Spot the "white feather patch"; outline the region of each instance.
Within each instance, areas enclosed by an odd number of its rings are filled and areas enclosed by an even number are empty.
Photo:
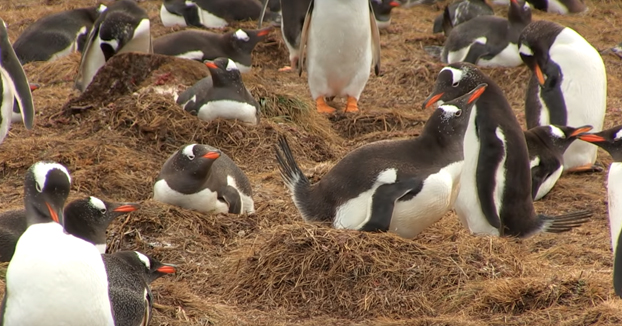
[[[556,137],[561,139],[565,139],[566,137],[565,133],[560,129],[552,125],[549,125],[550,131],[552,135]]]
[[[249,41],[250,39],[246,32],[245,33],[242,29],[238,29],[234,34],[235,37],[240,40],[245,41]]]
[[[137,251],[135,251],[135,252],[139,259],[143,262],[147,269],[150,269],[151,267],[150,263],[150,259],[145,255]]]
[[[227,71],[238,70],[238,68],[235,62],[230,59],[228,59],[228,63],[226,69]]]
[[[193,151],[196,144],[192,144],[185,147],[182,151],[182,152],[186,157],[190,158],[194,158],[194,156],[195,156]]]
[[[101,211],[102,210],[106,210],[106,207],[103,201],[96,197],[92,196],[90,196],[90,200],[89,201],[90,205]]]
[[[525,45],[526,44],[521,44],[519,48],[519,53],[528,56],[533,56],[534,54],[531,48],[530,47]]]
[[[45,185],[47,176],[50,171],[56,169],[60,170],[66,175],[69,182],[71,182],[71,178],[67,169],[63,165],[56,163],[41,162],[37,162],[33,167],[33,173],[35,177],[35,180],[39,186],[39,189],[43,189]]]
[[[464,73],[462,70],[451,67],[446,67],[440,70],[442,71],[450,71],[452,74],[452,80],[453,84],[457,84],[458,83],[462,80]]]

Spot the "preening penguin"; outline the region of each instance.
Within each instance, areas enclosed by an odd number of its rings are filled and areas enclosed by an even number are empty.
[[[468,123],[468,113],[486,86],[482,84],[471,92],[439,107],[429,118],[421,135],[414,139],[375,142],[363,146],[351,152],[338,163],[317,184],[311,185],[297,164],[284,137],[279,140],[279,145],[275,149],[282,177],[291,194],[295,204],[305,221],[331,222],[334,227],[367,231],[389,231],[406,238],[412,238],[442,217],[452,206],[458,190],[463,157],[462,150],[462,139]]]
[[[109,285],[109,294],[115,319],[115,325],[124,326],[145,326],[149,325],[153,303],[154,299],[150,287],[150,283],[162,276],[176,272],[176,265],[164,264],[154,258],[136,251],[120,251],[112,254],[106,254],[102,255],[103,260],[106,267]]]
[[[260,115],[260,107],[258,103],[246,88],[243,83],[241,75],[232,59],[223,58],[219,58],[212,62],[205,63],[210,70],[211,76],[203,79],[179,95],[176,102],[185,110],[203,120],[210,121],[218,118],[231,119],[236,119],[244,123],[251,125],[255,125],[259,123]]]
[[[530,165],[532,181],[532,196],[534,200],[538,200],[545,196],[553,187],[563,172],[563,155],[566,150],[577,138],[577,136],[582,134],[591,130],[592,126],[584,126],[576,128],[567,126],[549,125],[535,127],[524,132],[526,142],[529,154]]]
[[[41,161],[32,165],[26,174],[24,185],[24,201],[28,228],[19,239],[12,259],[6,273],[6,285],[5,296],[0,309],[0,322],[3,326],[68,325],[114,326],[108,291],[108,283],[105,268],[100,254],[94,245],[64,232],[62,225],[64,221],[63,206],[69,192],[71,179],[65,166],[53,162]],[[59,293],[64,295],[59,301]]]
[[[12,119],[14,105],[17,105],[26,129],[31,129],[34,121],[34,106],[30,87],[23,68],[18,59],[9,40],[6,23],[0,18],[0,142],[1,144],[8,133]]]
[[[16,55],[22,64],[35,61],[51,61],[65,56],[75,52],[83,50],[88,34],[93,24],[98,17],[100,13],[107,9],[103,4],[97,7],[80,8],[61,12],[43,17],[32,24],[20,35],[13,45]]]
[[[445,6],[444,12],[435,18],[433,28],[433,33],[439,33],[443,32],[447,37],[453,28],[458,25],[479,16],[494,15],[494,12],[487,0],[463,0],[461,1],[457,1]]]
[[[463,144],[464,161],[460,182],[460,190],[454,206],[457,214],[464,225],[468,226],[472,233],[505,236],[527,237],[539,232],[564,232],[585,222],[592,213],[586,211],[573,213],[556,217],[537,215],[533,207],[530,163],[524,134],[511,108],[499,86],[475,66],[468,63],[454,63],[443,68],[438,75],[433,92],[424,103],[425,108],[440,100],[449,100],[455,94],[464,94],[478,84],[487,82],[488,86],[472,109]]]
[[[347,104],[344,112],[358,112],[358,100],[369,78],[370,67],[374,65],[375,74],[379,75],[380,63],[380,50],[379,33],[369,0],[312,0],[307,13],[302,30],[299,69],[300,76],[307,56],[306,64],[310,91],[319,112],[326,113],[334,113],[335,109],[326,104],[325,97],[347,96]]]
[[[607,78],[604,64],[598,51],[574,30],[549,21],[536,21],[527,26],[520,36],[519,43],[520,56],[533,73],[527,88],[525,107],[525,116],[528,128],[550,124],[575,126],[592,125],[594,131],[601,131],[605,117],[607,89]],[[573,142],[564,154],[564,170],[571,172],[594,171],[601,171],[600,167],[594,166],[598,147],[585,142]]]
[[[493,66],[514,67],[522,64],[518,51],[518,39],[521,32],[531,21],[531,11],[527,5],[523,5],[517,0],[511,0],[507,19],[488,15],[476,17],[453,28],[446,39],[441,56],[442,61],[447,63],[462,62],[467,62],[483,66]]]
[[[135,203],[114,203],[106,202],[94,196],[90,197],[74,200],[64,208],[64,228],[67,233],[91,243],[96,246],[100,253],[105,253],[106,247],[106,230],[109,225],[115,218],[138,209],[139,204]],[[19,238],[27,229],[26,210],[11,210],[0,214],[0,262],[6,262],[10,261],[14,253],[15,247]]]
[[[152,49],[149,18],[146,11],[133,0],[120,0],[111,4],[98,18],[93,25],[83,52],[77,78],[74,86],[82,92],[86,89],[100,68],[115,54],[127,52],[141,52],[152,53]]]
[[[250,214],[254,212],[254,204],[250,182],[241,169],[225,154],[213,147],[206,145],[190,144],[183,147],[168,158],[161,171],[154,186],[154,199],[162,202],[205,213],[219,213]]]
[[[611,156],[613,160],[609,168],[607,185],[608,191],[608,199],[609,221],[614,262],[613,271],[613,282],[615,293],[622,298],[622,250],[618,250],[622,245],[622,237],[620,237],[622,230],[622,126],[618,126],[595,133],[581,135],[577,137],[583,141],[592,143],[606,150]]]

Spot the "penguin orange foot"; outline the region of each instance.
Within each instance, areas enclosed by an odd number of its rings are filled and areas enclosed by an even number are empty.
[[[285,66],[277,70],[280,72],[287,72],[292,71],[292,67],[290,66]]]
[[[334,113],[336,110],[328,105],[328,103],[327,105],[323,96],[321,96],[316,99],[316,101],[317,111],[321,113]]]
[[[570,173],[575,173],[594,172],[603,172],[603,168],[597,164],[591,164],[589,163],[584,165],[572,168],[565,171],[565,172]]]
[[[359,111],[357,101],[357,99],[353,97],[348,96],[345,112],[357,112]]]

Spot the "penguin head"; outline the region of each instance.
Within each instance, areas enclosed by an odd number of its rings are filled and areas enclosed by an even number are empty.
[[[615,162],[622,162],[622,125],[620,125],[609,129],[594,133],[583,134],[576,137],[581,140],[592,143],[600,147],[608,152],[612,157]]]
[[[206,61],[205,64],[208,68],[212,77],[213,84],[217,87],[223,85],[230,85],[232,81],[235,82],[241,81],[241,74],[237,66],[234,61],[228,58],[220,57],[212,61]]]
[[[552,142],[554,146],[560,150],[560,153],[563,153],[577,138],[579,136],[588,132],[592,130],[592,126],[588,125],[583,126],[579,127],[564,126],[558,125],[548,125],[544,126],[539,126],[532,129],[540,128],[544,130],[548,137]]]
[[[475,66],[469,63],[457,62],[459,63],[453,63],[441,69],[436,81],[432,94],[422,104],[423,109],[429,108],[436,103],[442,104],[447,101],[457,98],[469,92],[474,89],[479,85],[483,83],[489,83],[488,78]]]
[[[463,135],[468,125],[470,113],[472,108],[483,93],[488,85],[484,83],[479,85],[468,93],[440,105],[430,118],[441,122],[438,129],[441,132],[452,136],[458,134]]]
[[[549,51],[557,36],[564,27],[558,24],[547,21],[537,21],[528,25],[521,33],[518,40],[519,53],[523,62],[528,66],[540,86],[545,89],[551,89],[560,86],[562,75],[558,65],[554,62],[550,60]]]
[[[390,14],[393,8],[401,6],[397,0],[371,0],[371,5],[374,13],[377,20],[386,21],[390,18]]]
[[[241,53],[246,54],[250,54],[253,50],[257,44],[259,42],[264,40],[274,28],[273,25],[265,28],[257,30],[251,30],[239,29],[233,32],[228,33],[231,43],[235,50]]]
[[[28,225],[36,223],[45,223],[53,221],[64,225],[64,218],[63,207],[70,190],[71,178],[66,167],[58,163],[47,161],[39,161],[31,166],[27,172],[25,177],[24,188],[24,200]]]
[[[137,203],[112,203],[104,201],[94,196],[84,198],[75,200],[68,204],[64,209],[65,221],[65,230],[69,233],[77,236],[85,240],[96,244],[101,243],[105,243],[105,232],[110,223],[117,217],[136,210],[141,206]]]
[[[172,162],[175,170],[178,171],[184,171],[185,174],[201,177],[207,175],[214,161],[220,157],[222,153],[216,149],[208,146],[196,144],[191,144],[183,147],[177,152]]]
[[[147,276],[147,282],[150,283],[159,278],[167,274],[171,274],[177,272],[177,266],[170,264],[165,264],[150,256],[141,253],[137,251],[134,251],[135,257],[135,261],[140,262],[144,268],[144,272]]]
[[[526,26],[531,22],[532,16],[531,9],[527,2],[522,0],[510,0],[510,7],[508,13],[508,19],[511,24],[518,24]]]

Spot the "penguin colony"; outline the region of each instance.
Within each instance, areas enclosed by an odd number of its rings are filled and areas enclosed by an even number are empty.
[[[597,146],[605,150],[614,158],[608,173],[610,235],[614,261],[613,284],[615,293],[622,298],[622,239],[622,197],[622,125],[602,131],[606,107],[606,73],[600,54],[576,31],[553,22],[531,20],[531,10],[537,9],[564,14],[584,12],[586,8],[580,0],[535,1],[509,0],[507,19],[495,16],[487,0],[460,0],[446,6],[432,26],[434,33],[444,32],[447,37],[443,48],[435,52],[447,65],[439,70],[431,95],[420,106],[431,113],[421,134],[417,138],[370,142],[342,158],[319,182],[312,184],[297,163],[284,135],[274,145],[278,169],[303,220],[327,222],[336,228],[373,232],[391,232],[405,238],[413,238],[453,209],[464,226],[473,234],[527,238],[540,232],[561,233],[583,225],[593,214],[589,211],[572,211],[556,217],[536,213],[533,202],[547,195],[563,173],[603,172],[596,162]],[[0,144],[8,134],[11,122],[22,122],[28,130],[34,126],[35,111],[31,91],[40,86],[29,83],[22,65],[34,61],[51,61],[74,52],[81,52],[81,61],[74,88],[84,93],[111,56],[126,52],[158,53],[203,62],[211,74],[175,97],[176,103],[191,116],[204,120],[233,119],[252,126],[260,122],[261,106],[244,85],[242,75],[252,70],[251,51],[273,31],[274,26],[262,28],[263,19],[279,27],[291,61],[281,72],[306,70],[310,94],[318,112],[330,115],[337,110],[326,102],[336,97],[346,97],[345,114],[359,111],[358,103],[373,68],[375,76],[381,72],[380,29],[388,28],[392,8],[416,4],[410,0],[320,0],[242,1],[164,0],[160,8],[160,21],[150,20],[144,9],[133,0],[122,0],[102,5],[71,10],[43,17],[31,25],[11,45],[5,23],[0,24]],[[140,203],[113,203],[91,196],[65,204],[72,182],[68,168],[53,161],[38,161],[24,175],[24,210],[0,211],[0,261],[9,261],[4,299],[0,308],[0,325],[148,325],[154,300],[149,284],[158,278],[179,269],[138,251],[106,252],[106,228],[114,219],[139,209]],[[227,154],[209,144],[182,145],[163,162],[153,186],[153,200],[208,214],[253,214],[255,210],[251,182]],[[524,64],[531,70],[524,107],[528,130],[522,129],[500,87],[477,66],[516,66]],[[239,29],[225,33],[217,31],[233,22],[247,19],[259,20],[258,30]],[[154,24],[188,27],[153,40],[149,28]],[[55,300],[54,293],[65,292],[65,301]],[[345,48],[358,48],[354,53],[343,54]]]

